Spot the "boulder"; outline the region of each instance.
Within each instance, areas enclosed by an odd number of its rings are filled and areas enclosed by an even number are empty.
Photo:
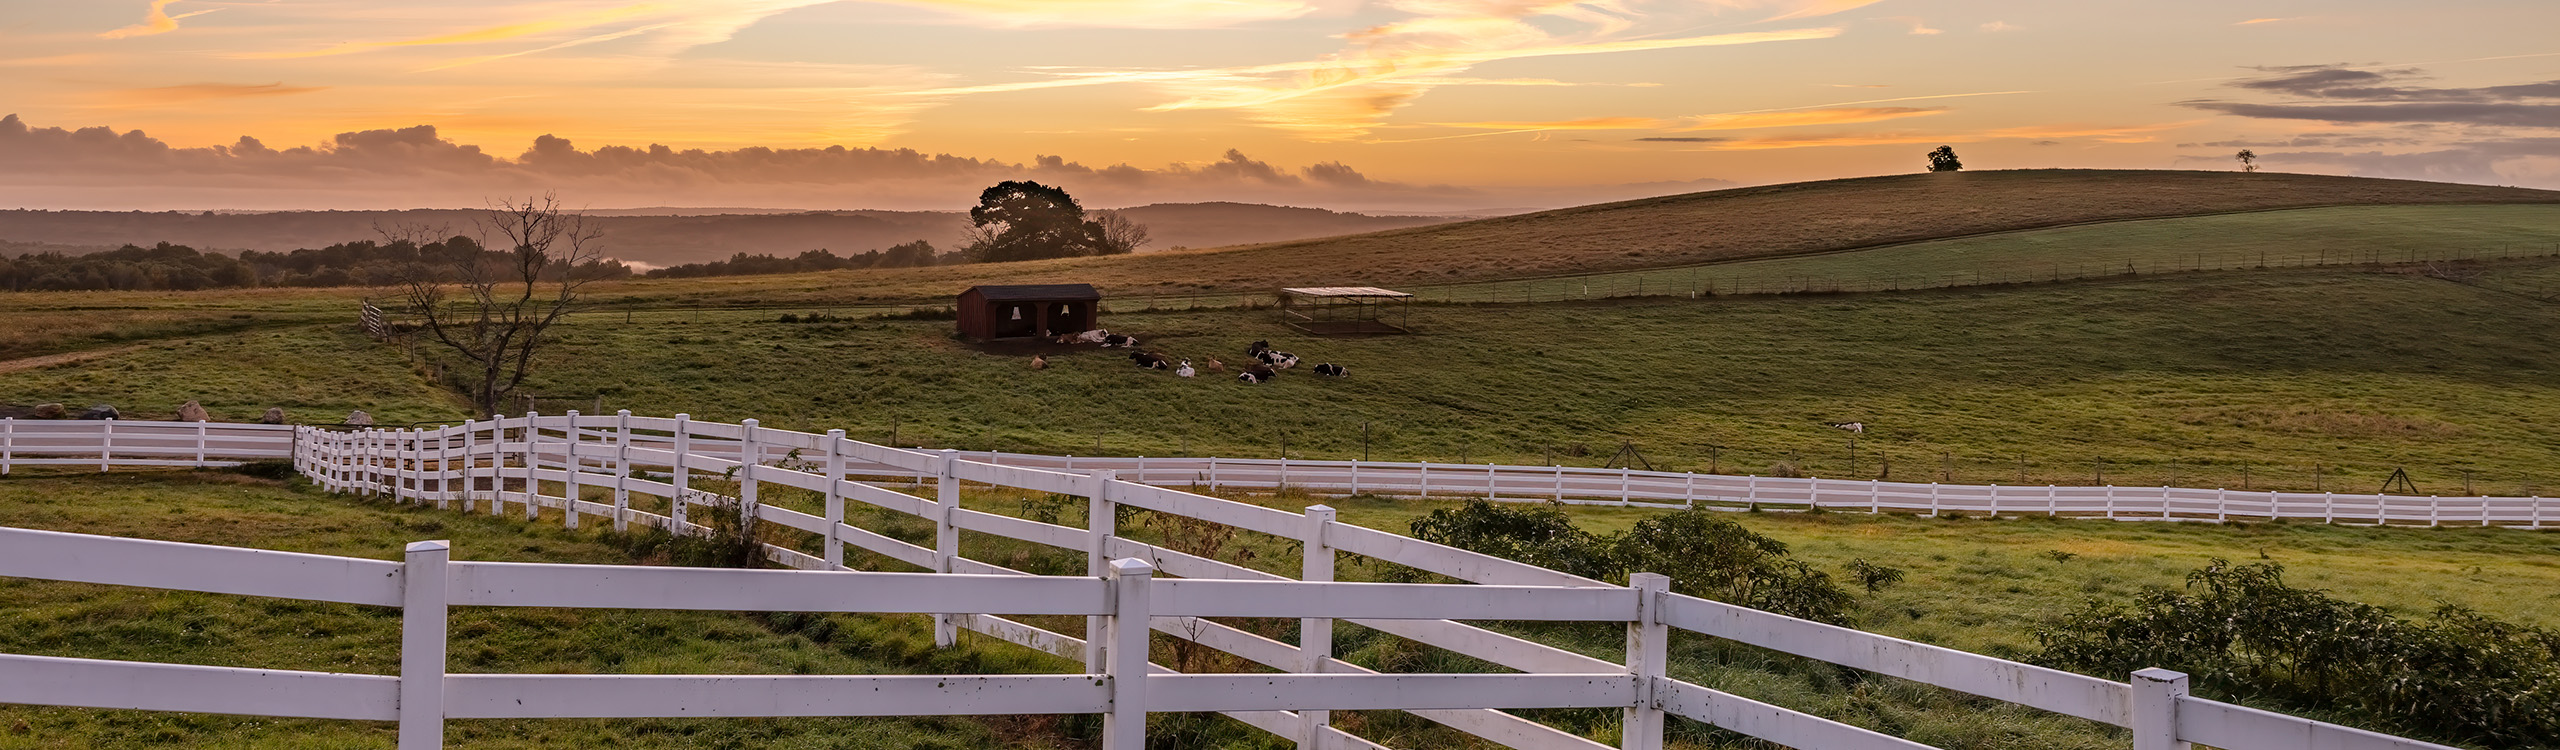
[[[285,413],[280,407],[271,407],[265,411],[259,421],[261,424],[285,424]]]
[[[177,410],[177,420],[184,422],[210,422],[208,412],[195,400],[191,400],[181,405]]]
[[[86,420],[112,420],[120,418],[120,411],[111,405],[103,404],[96,404],[79,414],[79,419]]]
[[[29,417],[35,419],[65,419],[68,415],[66,407],[59,403],[48,403],[35,406],[29,413]]]
[[[373,418],[366,412],[362,410],[354,410],[343,420],[343,424],[354,426],[374,426]]]

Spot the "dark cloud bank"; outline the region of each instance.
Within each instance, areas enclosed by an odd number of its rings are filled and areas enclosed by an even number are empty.
[[[2265,69],[2269,75],[2233,83],[2230,88],[2275,101],[2199,99],[2179,103],[2189,108],[2252,119],[2325,122],[2343,126],[2348,130],[2263,141],[2234,140],[2180,144],[2184,147],[2275,149],[2259,153],[2270,166],[2309,165],[2343,168],[2355,174],[2494,184],[2547,184],[2560,179],[2560,168],[2528,166],[2560,158],[2560,135],[2545,133],[2560,128],[2560,80],[2469,88],[2425,87],[2426,71],[2412,68],[2375,70],[2337,65],[2307,65]],[[2219,159],[2223,157],[2189,156],[2193,159]]]

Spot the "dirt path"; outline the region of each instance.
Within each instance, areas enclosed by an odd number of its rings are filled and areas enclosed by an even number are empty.
[[[151,346],[147,343],[117,347],[71,352],[9,360],[0,360],[0,375],[74,363],[131,352]]]

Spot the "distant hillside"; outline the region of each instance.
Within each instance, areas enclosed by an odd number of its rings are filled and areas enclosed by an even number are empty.
[[[83,250],[168,242],[202,249],[284,251],[379,237],[375,227],[402,224],[440,225],[467,235],[480,211],[457,209],[422,209],[401,211],[211,212],[0,211],[0,253]],[[956,247],[966,225],[965,214],[954,212],[853,210],[821,212],[786,212],[751,209],[702,209],[703,215],[659,215],[642,213],[682,209],[595,212],[606,233],[609,253],[624,260],[660,266],[725,258],[738,252],[785,255],[821,248],[848,255],[922,239],[946,250]],[[1444,217],[1372,216],[1319,209],[1232,203],[1150,205],[1125,210],[1133,218],[1149,226],[1155,241],[1145,250],[1277,242],[1448,222]]]
[[[1317,238],[1449,223],[1459,218],[1439,216],[1376,216],[1319,209],[1224,202],[1159,204],[1123,209],[1119,212],[1148,227],[1154,241],[1140,252],[1167,250],[1175,248],[1205,248]]]
[[[1284,285],[1355,284],[1412,285],[1680,266],[1735,259],[1794,255],[2100,221],[2317,206],[2560,203],[2560,192],[2474,185],[2295,174],[2125,170],[2019,170],[1885,176],[1719,190],[1347,236],[1211,250],[1067,260],[868,272],[832,292],[847,297],[900,300],[941,297],[972,284],[1036,280],[1089,282],[1121,294],[1265,290]]]

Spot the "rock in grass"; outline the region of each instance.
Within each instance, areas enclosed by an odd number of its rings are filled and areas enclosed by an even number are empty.
[[[279,407],[271,407],[264,412],[259,421],[263,424],[285,424],[285,412]]]
[[[112,420],[120,418],[120,412],[115,406],[104,404],[96,404],[82,412],[79,418],[83,420]]]
[[[368,413],[362,410],[355,410],[350,412],[343,421],[344,424],[352,426],[374,426],[374,420]]]
[[[29,417],[35,419],[62,419],[68,416],[66,407],[59,403],[48,403],[35,406],[29,413]]]
[[[209,413],[195,400],[191,400],[181,405],[177,410],[177,420],[184,422],[209,422]]]

